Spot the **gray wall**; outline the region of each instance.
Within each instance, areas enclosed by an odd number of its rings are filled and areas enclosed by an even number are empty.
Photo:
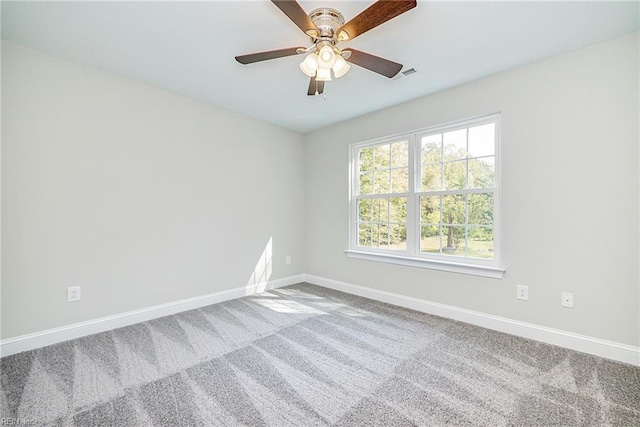
[[[5,43],[2,47],[2,210],[2,339],[246,285],[271,237],[273,244],[273,279],[304,273],[304,183],[302,135],[158,89]],[[65,301],[67,286],[82,285],[82,301],[70,304]],[[293,263],[286,266],[283,259],[290,253]]]
[[[323,277],[636,346],[640,344],[640,329],[638,258],[639,228],[638,33],[438,93],[306,135],[307,249],[307,273]],[[352,143],[502,111],[502,259],[507,271],[502,280],[391,265],[347,258],[343,251],[348,248],[348,145]],[[529,285],[529,302],[515,300],[516,284]],[[574,292],[574,309],[560,307],[561,291]]]

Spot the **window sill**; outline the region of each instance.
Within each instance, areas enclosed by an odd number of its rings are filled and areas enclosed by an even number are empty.
[[[482,265],[466,264],[451,262],[410,257],[388,254],[367,252],[352,250],[346,250],[347,257],[358,259],[422,268],[479,276],[500,279],[502,278],[506,270],[502,268]]]

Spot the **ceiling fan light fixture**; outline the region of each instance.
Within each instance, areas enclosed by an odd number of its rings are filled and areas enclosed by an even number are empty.
[[[321,67],[317,69],[316,81],[331,81],[331,69],[329,68],[323,68]]]
[[[339,78],[344,75],[349,71],[350,67],[350,66],[341,55],[336,55],[336,60],[332,68],[334,73],[335,78]]]
[[[314,77],[318,68],[318,56],[314,53],[310,53],[300,65],[300,69],[309,77]]]

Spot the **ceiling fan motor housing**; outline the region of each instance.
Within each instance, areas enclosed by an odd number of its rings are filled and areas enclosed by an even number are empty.
[[[314,24],[315,24],[320,32],[317,38],[312,36],[313,42],[317,39],[329,39],[335,42],[336,40],[336,33],[338,29],[344,25],[345,21],[343,15],[337,10],[330,8],[317,8],[309,13],[309,17]]]

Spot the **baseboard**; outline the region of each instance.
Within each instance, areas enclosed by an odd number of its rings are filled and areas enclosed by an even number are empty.
[[[245,286],[154,306],[142,309],[74,324],[16,337],[0,341],[0,356],[2,357],[90,335],[181,312],[190,310],[217,303],[250,295],[267,290],[299,283],[305,281],[305,275],[302,274],[285,278],[252,285]]]
[[[306,274],[305,281],[309,283],[387,303],[426,313],[456,320],[498,331],[555,345],[590,354],[635,365],[640,366],[640,348],[628,345],[573,333],[465,309],[361,286],[322,277]]]
[[[539,341],[614,360],[640,366],[640,348],[628,345],[573,333],[447,305],[312,275],[302,274],[255,285],[240,287],[115,315],[16,337],[0,341],[0,356],[2,357],[130,325],[257,293],[262,291],[305,282],[430,314],[452,319],[514,335]]]

